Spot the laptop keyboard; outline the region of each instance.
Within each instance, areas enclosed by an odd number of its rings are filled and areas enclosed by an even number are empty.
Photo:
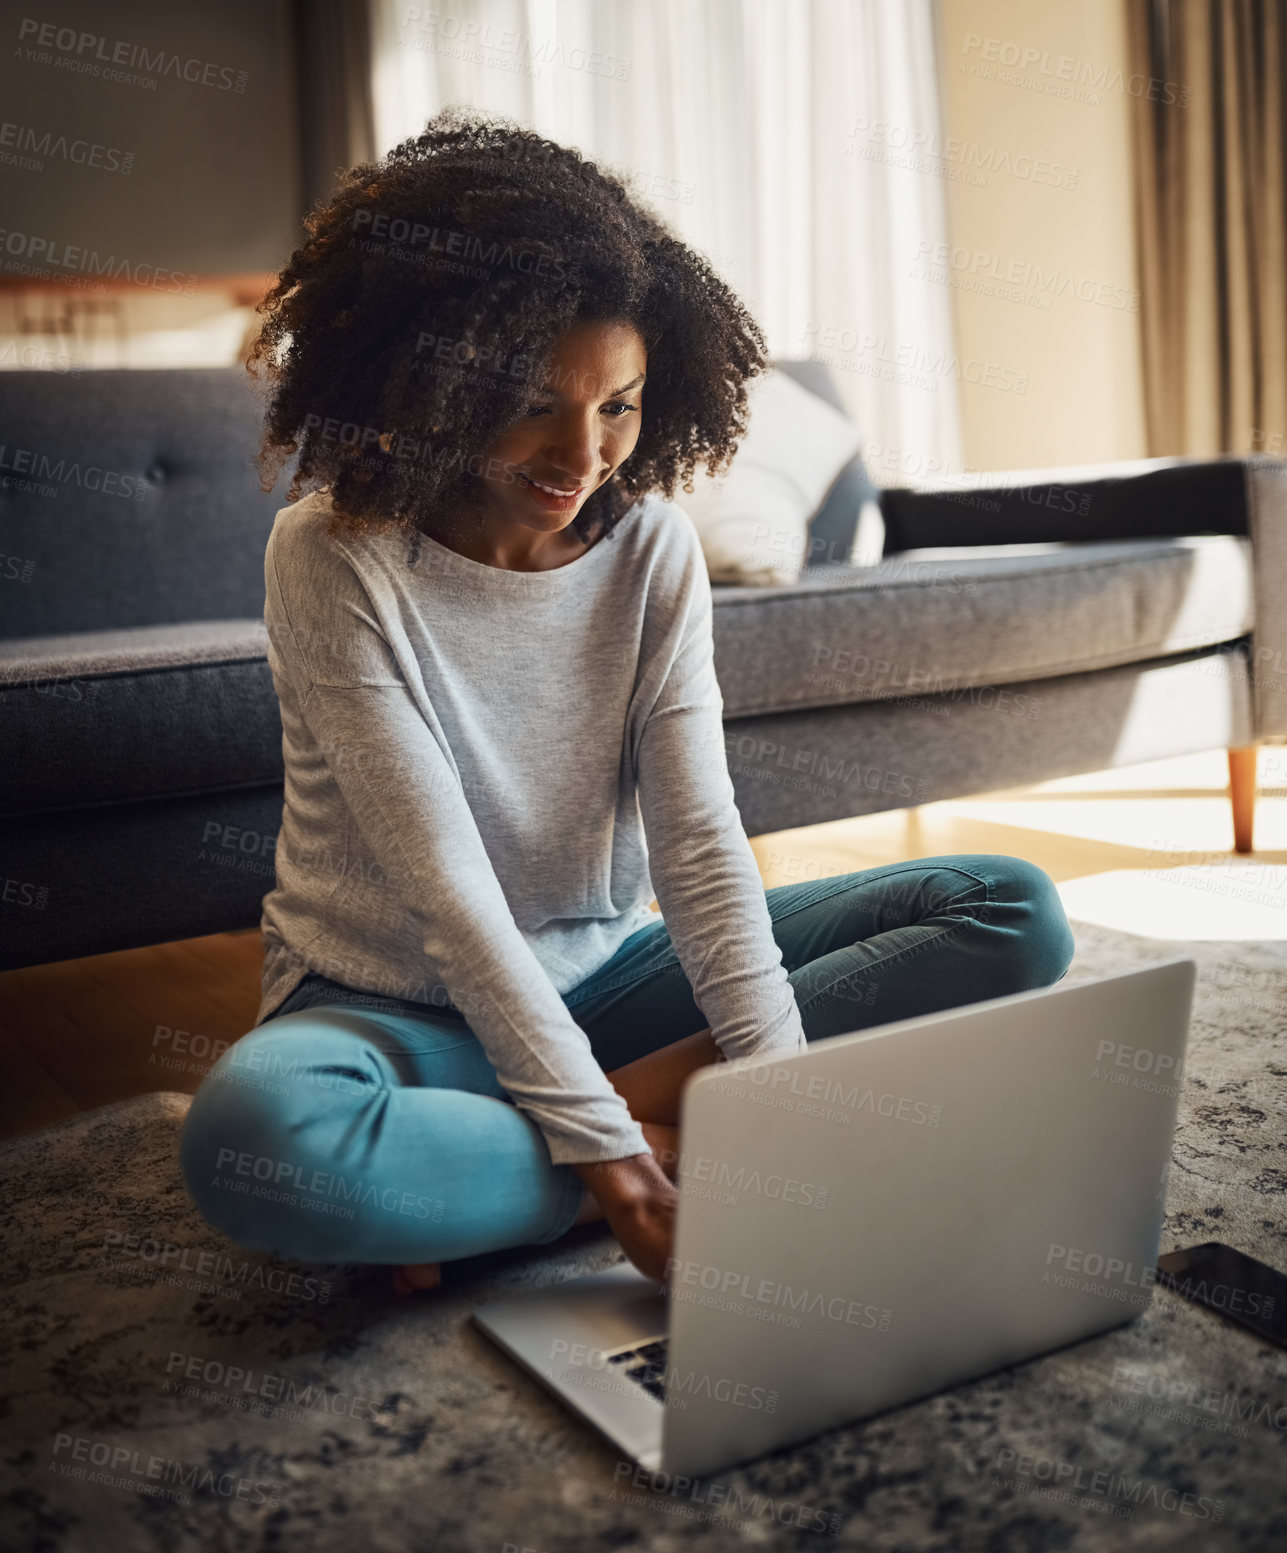
[[[629,1349],[608,1356],[608,1363],[621,1368],[621,1372],[661,1402],[665,1401],[665,1377],[668,1346],[668,1337],[661,1336]]]

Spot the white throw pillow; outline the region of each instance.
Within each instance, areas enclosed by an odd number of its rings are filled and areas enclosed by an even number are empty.
[[[809,525],[844,466],[860,451],[860,430],[835,408],[774,367],[748,384],[748,428],[728,469],[715,479],[700,467],[694,475],[694,494],[678,489],[674,498],[689,514],[700,535],[711,581],[765,586],[791,583],[799,578],[808,554]]]

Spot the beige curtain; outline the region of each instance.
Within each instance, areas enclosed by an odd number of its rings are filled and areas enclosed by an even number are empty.
[[[1283,0],[1125,0],[1131,60],[1145,401],[1149,451],[1152,456],[1261,452],[1287,454],[1287,246],[1284,239],[1287,17]]]
[[[912,458],[917,470],[962,468],[957,384],[951,370],[899,371],[894,359],[950,363],[955,359],[950,288],[907,278],[910,257],[948,241],[946,181],[898,166],[906,155],[870,160],[858,123],[892,129],[895,145],[942,145],[931,0],[449,0],[371,0],[374,23],[374,106],[379,151],[422,129],[429,116],[453,101],[512,118],[608,166],[686,242],[703,251],[756,317],[775,356],[815,357],[828,363],[871,457]]]

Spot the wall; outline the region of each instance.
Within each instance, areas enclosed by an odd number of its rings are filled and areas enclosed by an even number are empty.
[[[951,285],[957,353],[973,366],[960,386],[963,460],[968,469],[1015,469],[1145,457],[1131,185],[1130,93],[1147,85],[1132,75],[1126,57],[1124,0],[1039,0],[940,0],[937,19],[944,136],[932,174],[946,179],[951,252],[925,255],[919,271],[928,284]]]
[[[178,7],[169,0],[121,0],[109,6],[87,0],[27,0],[0,24],[0,367],[146,365],[225,358],[246,329],[245,288],[228,279],[278,270],[295,243],[301,209],[294,36],[288,0],[224,0]]]

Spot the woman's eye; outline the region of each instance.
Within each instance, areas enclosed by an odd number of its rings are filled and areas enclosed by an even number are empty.
[[[639,407],[619,402],[614,402],[604,407],[605,410],[619,412],[609,417],[619,419],[630,413],[637,413]],[[533,404],[528,406],[524,412],[524,417],[534,417],[548,412],[550,407],[545,405]]]

